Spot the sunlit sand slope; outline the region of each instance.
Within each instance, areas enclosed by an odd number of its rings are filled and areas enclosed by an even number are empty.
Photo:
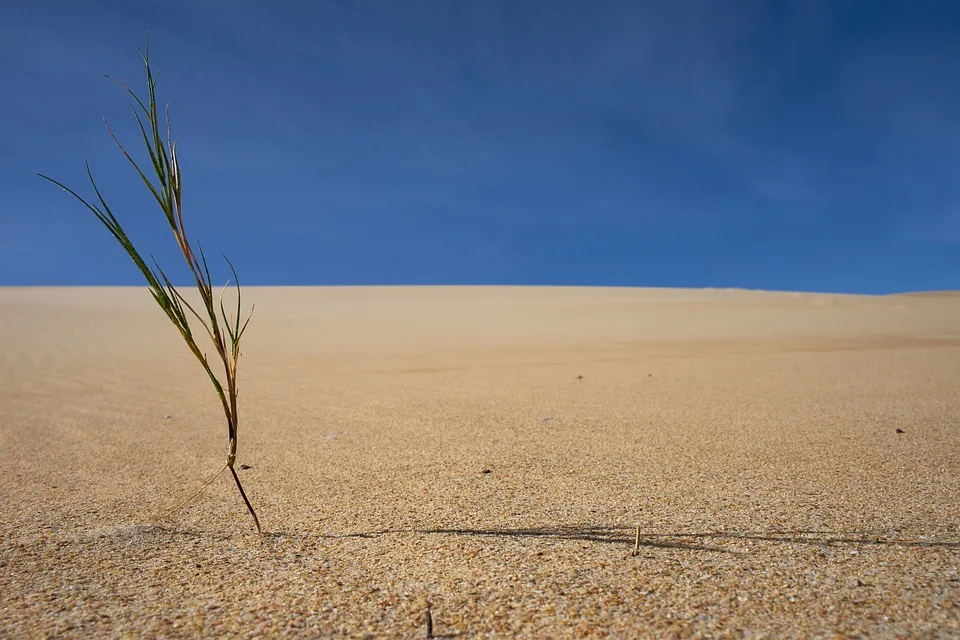
[[[259,539],[234,487],[223,477],[184,509],[154,525],[150,521],[193,492],[224,463],[227,428],[206,376],[143,288],[0,289],[0,508],[5,531],[0,542],[0,637],[207,636],[422,638],[428,600],[437,636],[451,637],[776,637],[958,637],[960,627],[960,296],[954,293],[873,297],[721,290],[438,287],[364,288],[250,288],[244,298],[257,304],[240,359],[240,473],[266,533]]]

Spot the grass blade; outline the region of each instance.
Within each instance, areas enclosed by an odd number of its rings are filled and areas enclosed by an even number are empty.
[[[192,497],[165,515],[169,515],[193,499],[229,467],[242,499],[254,521],[258,534],[262,533],[259,519],[245,492],[234,468],[238,448],[237,373],[240,340],[251,317],[240,327],[241,300],[239,279],[232,264],[227,260],[237,288],[237,315],[235,320],[228,319],[223,302],[223,291],[219,301],[226,337],[221,331],[214,305],[210,271],[198,239],[199,261],[188,241],[183,221],[182,186],[177,155],[177,141],[173,140],[168,108],[163,109],[166,122],[166,145],[162,136],[156,96],[156,84],[159,74],[154,74],[149,64],[149,37],[144,50],[140,52],[146,68],[147,98],[146,102],[125,84],[112,77],[133,99],[136,106],[130,104],[157,181],[153,182],[118,139],[108,124],[104,121],[108,133],[158,204],[174,234],[177,244],[190,271],[206,311],[207,319],[203,318],[173,283],[155,259],[151,258],[156,271],[146,262],[103,197],[87,162],[86,172],[100,206],[92,203],[64,184],[43,174],[38,175],[62,188],[83,204],[107,229],[135,264],[146,280],[153,299],[177,329],[185,343],[208,375],[222,406],[228,429],[228,452],[225,466]],[[197,344],[185,308],[201,323],[213,344],[225,370],[223,382],[214,374],[209,360]]]

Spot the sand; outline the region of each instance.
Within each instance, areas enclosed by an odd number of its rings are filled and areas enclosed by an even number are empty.
[[[210,383],[144,288],[0,288],[0,510],[0,637],[424,637],[427,601],[437,637],[942,637],[960,637],[960,295],[952,293],[874,297],[741,291],[577,288],[250,288],[245,296],[258,304],[240,359],[240,475],[265,527],[260,538],[228,477],[222,477],[193,503],[154,526],[150,521],[195,491],[226,458],[226,428]],[[630,554],[640,527],[639,555]]]

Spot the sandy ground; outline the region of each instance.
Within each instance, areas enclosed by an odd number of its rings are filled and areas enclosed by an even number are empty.
[[[258,304],[241,359],[240,475],[265,527],[260,539],[229,478],[223,476],[192,504],[154,526],[150,521],[192,493],[224,462],[227,432],[210,383],[144,288],[0,289],[0,510],[0,637],[425,637],[425,603],[430,602],[436,637],[960,637],[960,293],[869,297],[717,290],[414,288],[251,288],[245,296]],[[630,555],[639,525],[639,555]]]

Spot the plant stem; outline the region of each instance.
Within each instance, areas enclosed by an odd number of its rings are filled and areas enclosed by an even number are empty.
[[[262,535],[262,532],[258,517],[246,495],[239,478],[232,464],[228,465],[235,481],[238,489],[243,499],[250,514],[253,518],[257,529],[258,535]]]

